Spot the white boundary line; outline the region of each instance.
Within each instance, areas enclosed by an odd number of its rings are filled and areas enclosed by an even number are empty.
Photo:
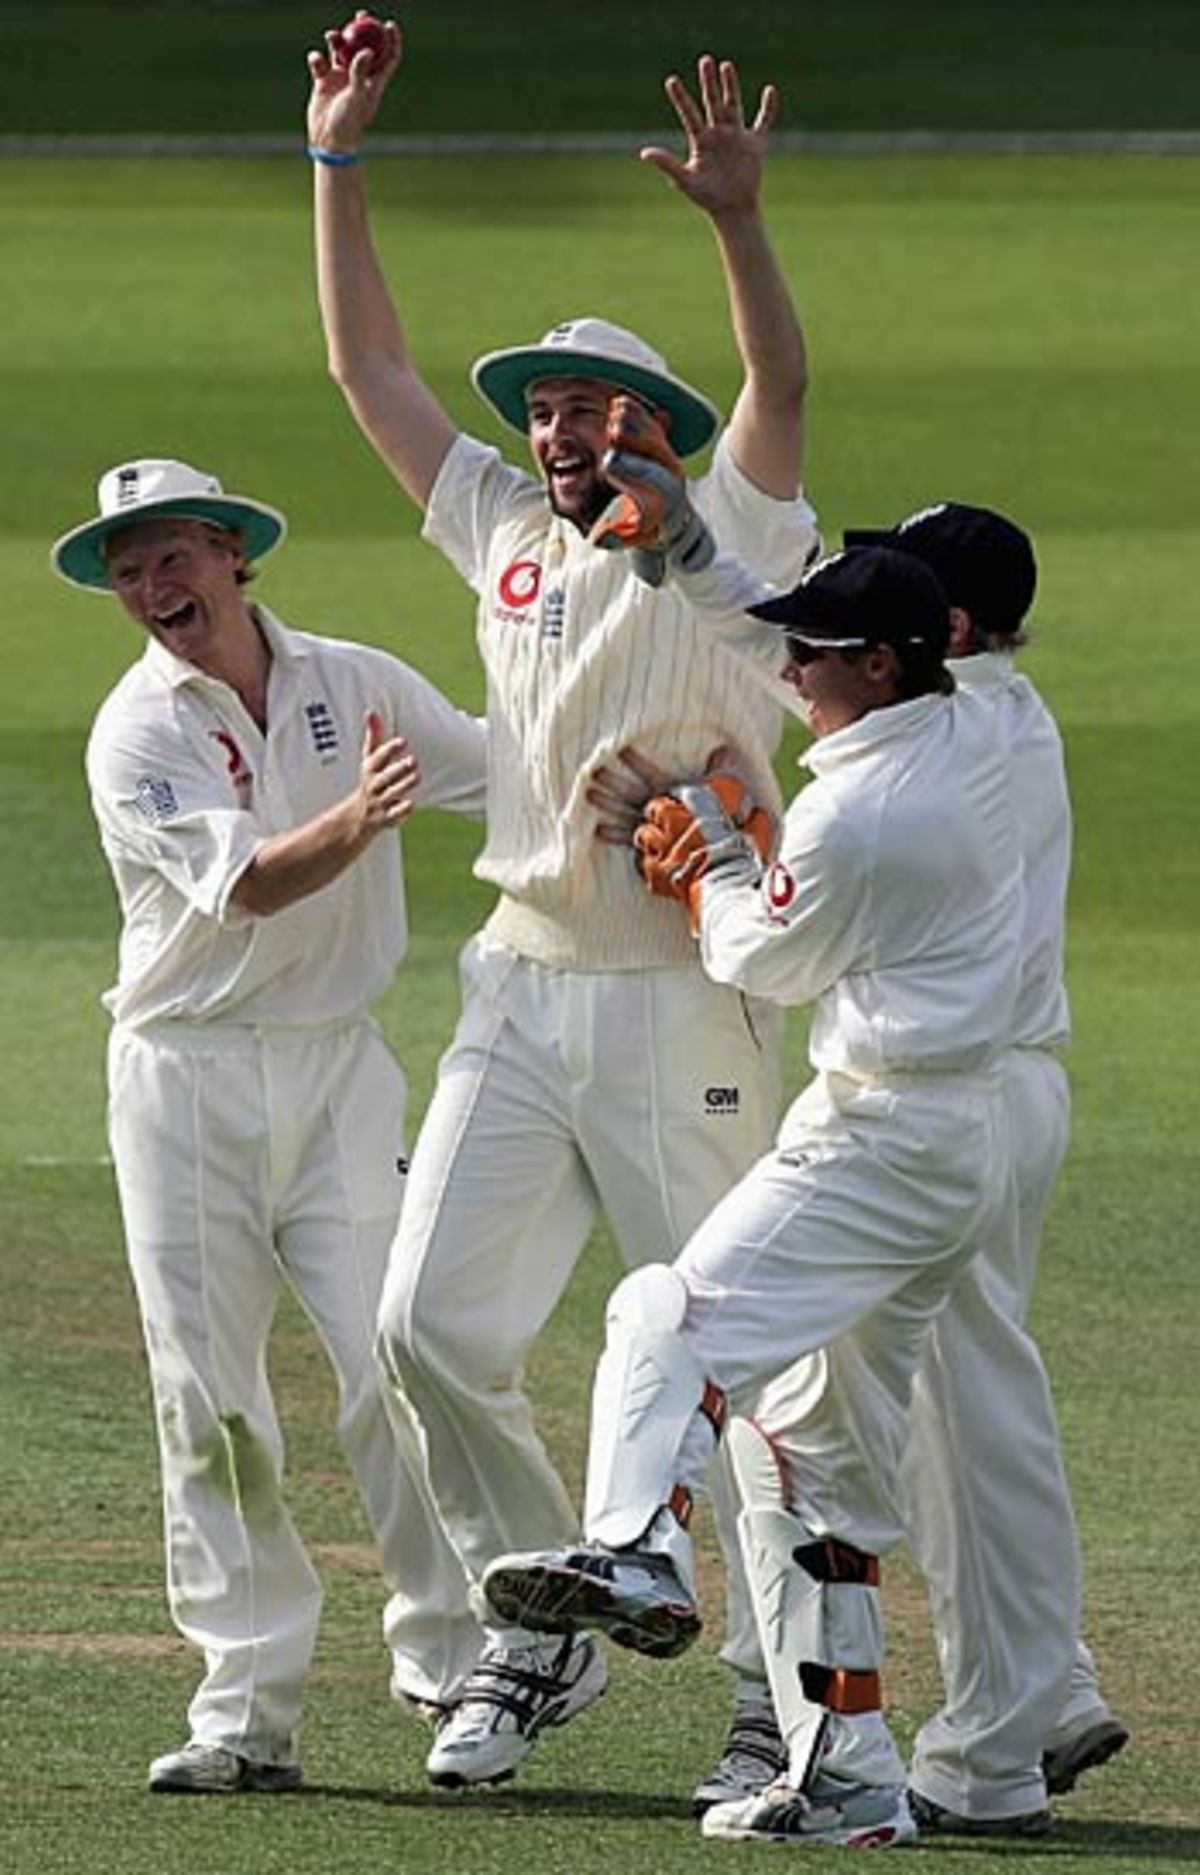
[[[1192,155],[1200,153],[1200,129],[974,132],[918,129],[874,132],[776,132],[771,146],[778,150],[836,156],[981,154],[1024,155]],[[121,135],[109,134],[31,135],[0,135],[0,158],[271,157],[304,153],[300,137],[274,134]],[[628,154],[648,142],[660,142],[662,130],[640,133],[568,133],[560,135],[489,133],[474,135],[373,135],[369,147],[375,155],[426,156],[531,155],[547,153],[574,155]]]

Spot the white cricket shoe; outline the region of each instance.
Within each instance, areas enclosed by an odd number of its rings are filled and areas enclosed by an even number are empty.
[[[511,1555],[499,1558],[484,1572],[483,1591],[500,1619],[541,1631],[565,1634],[588,1628],[600,1629],[617,1644],[649,1656],[672,1657],[688,1648],[702,1629],[695,1600],[681,1582],[670,1560],[659,1552],[581,1547]]]
[[[531,1753],[543,1729],[564,1724],[600,1697],[607,1685],[607,1671],[603,1657],[591,1638],[570,1636],[558,1642],[516,1646],[490,1645],[466,1681],[461,1697],[440,1727],[425,1768],[433,1784],[450,1788],[508,1780]]]
[[[712,1805],[701,1818],[701,1833],[707,1838],[804,1844],[819,1843],[857,1848],[894,1848],[916,1840],[917,1832],[903,1784],[877,1785],[853,1784],[820,1774],[810,1795],[800,1792],[782,1779],[749,1798]]]
[[[694,1790],[692,1799],[693,1815],[700,1817],[714,1805],[755,1796],[785,1775],[788,1769],[788,1752],[771,1705],[767,1703],[745,1703],[736,1708],[719,1760],[709,1774]]]
[[[1122,1750],[1129,1740],[1129,1731],[1102,1701],[1067,1724],[1054,1729],[1047,1738],[1042,1761],[1042,1767],[1047,1789],[1051,1795],[1062,1795],[1071,1791],[1082,1774],[1103,1764]]]
[[[225,1795],[246,1792],[275,1794],[293,1791],[301,1785],[301,1771],[297,1764],[270,1764],[253,1761],[225,1748],[193,1740],[180,1750],[155,1759],[149,1769],[148,1788],[155,1793]]]

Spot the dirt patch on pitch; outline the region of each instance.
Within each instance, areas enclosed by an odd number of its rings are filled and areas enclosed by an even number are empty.
[[[60,1656],[71,1655],[100,1658],[167,1657],[182,1655],[189,1651],[183,1641],[174,1636],[121,1633],[40,1633],[0,1632],[0,1653],[34,1653]]]
[[[335,1541],[314,1543],[309,1546],[315,1562],[326,1567],[347,1572],[357,1576],[379,1577],[380,1567],[378,1552],[370,1545]]]

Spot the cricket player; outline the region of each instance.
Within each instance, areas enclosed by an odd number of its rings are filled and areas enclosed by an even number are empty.
[[[631,741],[674,777],[701,771],[716,748],[727,750],[767,808],[779,805],[771,764],[782,724],[779,704],[671,587],[643,584],[629,554],[608,551],[593,532],[615,493],[600,472],[611,398],[624,393],[663,413],[682,457],[708,445],[719,421],[713,407],[638,336],[600,317],[566,318],[537,343],[489,353],[474,365],[475,387],[532,450],[533,473],[462,433],[417,372],[371,242],[359,147],[401,59],[400,32],[389,22],[384,58],[347,57],[336,32],[310,60],[309,146],[314,162],[319,291],[331,369],[364,433],[424,517],[424,530],[476,592],[490,736],[487,844],[476,871],[498,888],[495,912],[463,954],[464,1009],[419,1138],[381,1310],[381,1358],[421,1421],[433,1488],[451,1538],[473,1582],[507,1549],[571,1541],[577,1518],[537,1434],[520,1376],[531,1344],[551,1314],[601,1205],[628,1265],[668,1260],[769,1141],[777,1118],[779,1014],[765,1001],[705,975],[678,909],[645,894],[623,851],[597,840],[589,776]],[[815,519],[800,493],[806,363],[801,329],[761,217],[761,174],[777,96],[770,86],[747,124],[735,68],[701,58],[696,96],[675,76],[665,86],[687,138],[686,158],[660,148],[642,152],[709,220],[723,268],[744,381],[708,473],[692,487],[697,507],[769,584],[790,587],[816,546]],[[436,1784],[479,1784],[511,1776],[544,1730],[581,1712],[604,1689],[605,1664],[590,1636],[552,1644],[518,1624],[497,1624],[483,1602],[485,1653],[434,1740],[427,1770]],[[746,1598],[730,1611],[730,1648],[754,1641]],[[723,1546],[736,1579],[736,1540],[727,1521]]]
[[[920,511],[893,530],[848,532],[846,545],[881,544],[910,552],[930,567],[951,599],[950,666],[961,688],[974,692],[996,713],[1012,780],[1025,882],[1022,974],[1013,1037],[1002,1061],[1016,1164],[1018,1210],[1016,1235],[986,1242],[936,1319],[921,1355],[902,1476],[908,1539],[927,1577],[947,1703],[918,1736],[911,1779],[911,1805],[923,1829],[945,1833],[1035,1836],[1053,1826],[1045,1800],[1121,1749],[1129,1735],[1101,1698],[1093,1659],[1078,1635],[1079,1555],[1049,1386],[1039,1351],[1025,1329],[1045,1208],[1066,1151],[1069,1095],[1058,1053],[1070,1030],[1061,961],[1072,826],[1060,738],[1046,705],[1012,663],[1037,583],[1033,549],[1022,529],[991,510],[948,502]],[[606,471],[640,505],[644,527],[664,531],[671,561],[685,542],[693,591],[700,597],[716,548],[688,509],[682,473],[661,436],[631,406]],[[694,1794],[696,1810],[768,1787],[787,1759],[765,1676],[743,1658],[734,1718],[720,1763]],[[647,792],[599,777],[595,797],[618,817]],[[755,1409],[760,1423],[789,1414],[788,1382],[778,1381]]]
[[[1036,561],[1030,539],[1014,522],[990,509],[950,502],[924,508],[889,530],[854,530],[846,543],[878,542],[918,556],[939,578],[951,604],[951,667],[960,688],[985,700],[1000,721],[1013,785],[1025,876],[1022,979],[1012,1045],[1003,1063],[1017,1173],[1018,1231],[1008,1243],[985,1246],[934,1323],[919,1368],[902,1476],[909,1544],[926,1578],[947,1701],[917,1735],[910,1775],[915,1810],[924,1829],[970,1834],[1039,1834],[1050,1824],[1044,1796],[1069,1791],[1078,1777],[1122,1749],[1129,1735],[1101,1697],[1093,1659],[1078,1635],[1080,1573],[1074,1524],[1049,1386],[1039,1351],[1025,1329],[1046,1209],[1068,1147],[1070,1095],[1060,1055],[1069,1038],[1069,1010],[1063,979],[1064,926],[1071,847],[1071,813],[1060,737],[1051,712],[1015,662],[1036,588]]]
[[[590,1548],[499,1559],[484,1580],[497,1615],[568,1633],[593,1626],[646,1653],[678,1652],[698,1630],[686,1520],[725,1410],[736,1414],[726,1435],[742,1501],[741,1532],[766,1668],[788,1755],[785,1773],[765,1790],[705,1809],[705,1836],[891,1847],[914,1837],[903,1763],[882,1718],[879,1557],[903,1536],[898,1483],[910,1392],[927,1328],[979,1244],[1015,1229],[1008,1121],[1000,1063],[1018,992],[1022,876],[1005,756],[991,710],[956,687],[947,669],[949,607],[929,569],[889,548],[868,547],[823,560],[792,592],[751,607],[752,616],[784,632],[787,670],[815,739],[804,758],[814,777],[788,807],[776,858],[766,866],[729,811],[736,801],[709,785],[684,786],[649,804],[636,841],[649,890],[688,899],[706,972],[784,1005],[815,1004],[809,1045],[814,1077],[786,1115],[775,1146],[715,1208],[672,1267],[632,1272],[613,1293],[595,1386],[585,1525]]]
[[[406,925],[398,828],[418,804],[482,814],[486,732],[407,666],[377,649],[291,630],[245,592],[254,568],[285,536],[284,516],[183,462],[150,458],[116,465],[99,482],[99,514],[57,540],[52,565],[74,586],[115,596],[149,641],[97,713],[86,752],[91,798],[123,916],[117,981],[104,999],[113,1019],[108,1058],[110,1142],[154,1393],[162,1472],[168,1597],[176,1627],[205,1654],[205,1674],[189,1708],[190,1740],[150,1766],[154,1792],[284,1792],[298,1785],[301,1702],[317,1632],[322,1587],[281,1497],[282,1443],[264,1358],[283,1279],[314,1322],[337,1378],[337,1431],[377,1540],[391,1597],[384,1620],[397,1695],[436,1701],[478,1651],[464,1578],[431,1504],[411,1426],[392,1412],[374,1360],[375,1313],[403,1192],[405,1077],[368,1012],[405,956]]]

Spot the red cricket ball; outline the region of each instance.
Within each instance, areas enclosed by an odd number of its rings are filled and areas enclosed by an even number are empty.
[[[353,59],[359,52],[370,51],[372,68],[383,58],[386,47],[386,32],[383,23],[367,12],[359,12],[340,30],[339,37],[347,59]]]

